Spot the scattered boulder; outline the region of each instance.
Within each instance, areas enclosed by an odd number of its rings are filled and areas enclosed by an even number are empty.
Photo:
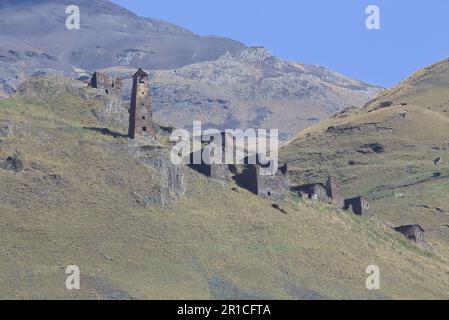
[[[394,230],[402,234],[408,239],[418,244],[424,244],[425,240],[424,236],[425,230],[419,225],[403,225],[405,226],[401,226],[394,228]]]
[[[109,261],[114,261],[112,260],[114,259],[109,256],[105,254],[103,255],[105,259]]]
[[[0,159],[0,168],[4,170],[15,171],[13,172],[18,173],[24,170],[24,163],[22,158],[21,157],[20,153],[16,152],[13,156],[10,156],[5,159]]]
[[[357,150],[358,153],[365,154],[370,154],[377,153],[379,154],[384,152],[385,151],[385,147],[382,145],[378,143],[372,143],[370,144],[366,144],[361,146],[360,149]]]
[[[68,185],[68,181],[65,178],[58,174],[47,174],[49,175],[41,176],[43,177],[32,179],[37,183],[43,183],[50,184],[57,187],[65,187]]]
[[[50,168],[48,167],[43,163],[39,161],[36,160],[31,163],[31,168],[38,171],[44,171],[42,172],[50,171]]]
[[[13,129],[11,124],[7,123],[1,123],[0,121],[0,138],[6,138],[12,135],[13,133]]]
[[[437,166],[442,164],[443,160],[442,157],[439,157],[434,160],[434,164]]]
[[[449,143],[442,143],[444,144],[436,145],[432,146],[432,150],[439,151],[448,151],[449,149]]]
[[[363,162],[355,160],[349,160],[348,163],[348,165],[353,166],[366,165],[366,162]]]

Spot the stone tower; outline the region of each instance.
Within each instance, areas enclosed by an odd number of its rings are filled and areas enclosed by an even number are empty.
[[[131,101],[129,123],[129,138],[133,139],[138,138],[143,138],[149,140],[155,140],[156,138],[155,129],[152,117],[150,90],[148,74],[141,69],[139,69],[133,77],[133,84]]]

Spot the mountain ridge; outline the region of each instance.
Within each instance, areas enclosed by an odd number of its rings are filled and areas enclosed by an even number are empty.
[[[153,103],[156,119],[174,126],[189,128],[194,120],[200,120],[207,126],[220,129],[258,127],[279,128],[282,140],[286,140],[298,132],[348,105],[361,106],[379,92],[381,88],[348,78],[340,74],[331,72],[323,67],[282,60],[274,56],[265,47],[251,47],[232,54],[227,52],[216,60],[192,64],[175,70],[155,70],[149,71],[151,78]],[[114,77],[121,77],[125,79],[125,90],[129,95],[131,83],[130,79],[135,69],[123,67],[116,67],[100,70]]]
[[[306,127],[349,105],[361,106],[376,95],[382,88],[349,78],[323,68],[280,59],[261,47],[249,48],[245,45],[231,39],[215,36],[199,36],[184,28],[156,19],[141,17],[109,1],[61,0],[44,0],[36,1],[20,0],[3,2],[0,12],[0,25],[3,31],[0,35],[0,97],[8,97],[29,76],[55,73],[75,78],[103,69],[125,70],[128,78],[133,69],[143,68],[155,74],[153,85],[155,108],[161,121],[168,122],[180,127],[186,127],[194,120],[202,120],[209,125],[222,128],[229,126],[272,126],[280,128],[284,141]],[[65,7],[70,4],[79,5],[81,12],[81,30],[65,30]]]

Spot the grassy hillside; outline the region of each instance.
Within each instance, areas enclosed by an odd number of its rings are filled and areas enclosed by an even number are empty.
[[[176,203],[164,207],[156,205],[144,206],[138,196],[154,183],[154,172],[138,161],[128,151],[130,142],[124,137],[113,137],[87,128],[102,128],[106,125],[98,122],[90,110],[102,107],[95,99],[88,99],[82,88],[75,89],[71,84],[44,78],[27,85],[20,95],[0,102],[0,122],[10,122],[13,127],[13,134],[0,140],[0,158],[5,158],[18,150],[24,159],[25,171],[17,173],[0,169],[0,270],[0,298],[74,298],[111,299],[278,298],[282,299],[357,298],[447,298],[449,266],[447,252],[440,246],[427,250],[415,247],[391,230],[378,218],[359,218],[326,205],[299,200],[292,195],[281,206],[287,214],[274,209],[271,203],[233,185],[222,186],[186,168],[187,194]],[[391,183],[406,168],[414,169],[416,179],[434,171],[429,163],[433,155],[410,146],[410,162],[403,166],[399,153],[386,153],[391,166],[387,173]],[[339,175],[344,177],[348,192],[355,192],[357,185],[366,193],[377,185],[367,176],[359,185],[355,174],[342,163]],[[81,291],[68,291],[65,287],[65,267],[72,263],[81,268]],[[381,272],[381,290],[372,292],[365,289],[365,268],[371,264],[379,265]],[[443,128],[448,120],[416,107],[416,117],[430,121],[439,120],[431,125]],[[432,196],[441,196],[445,191],[443,183],[426,185]],[[107,125],[111,131],[125,133],[125,128]],[[378,165],[377,159],[368,159],[371,170]],[[305,162],[299,159],[295,168],[300,171]],[[324,163],[316,167],[317,172],[324,173]],[[408,144],[408,139],[397,145]],[[369,169],[359,172],[374,173]]]
[[[449,118],[449,59],[419,71],[394,88],[386,92],[360,110],[349,110],[303,132],[282,151],[284,160],[290,161],[294,183],[299,184],[310,181],[322,180],[328,174],[335,174],[343,183],[345,195],[350,196],[362,194],[370,198],[372,208],[378,219],[392,226],[419,223],[425,228],[427,239],[432,246],[432,251],[445,258],[449,256]],[[381,109],[379,107],[382,101],[393,101],[393,106]],[[439,158],[443,160],[438,165],[434,161]]]

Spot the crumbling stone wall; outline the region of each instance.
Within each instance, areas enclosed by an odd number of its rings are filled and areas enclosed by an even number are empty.
[[[229,182],[230,178],[230,173],[229,166],[225,164],[210,164],[209,167],[210,174],[210,178],[220,182],[225,183]]]
[[[104,74],[99,72],[95,72],[92,77],[90,82],[90,86],[98,91],[103,101],[104,108],[100,110],[94,110],[94,114],[97,119],[104,122],[110,122],[123,123],[123,121],[127,119],[127,115],[126,108],[123,107],[122,102],[122,94],[123,84],[122,79],[118,78],[112,81],[108,76]]]
[[[332,200],[328,197],[328,192],[325,186],[319,183],[313,183],[315,184],[310,184],[301,186],[297,188],[296,189],[303,198],[306,198],[326,203],[328,203]]]
[[[203,149],[198,151],[192,152],[190,155],[190,167],[196,171],[216,181],[221,182],[225,184],[231,180],[231,172],[228,164],[208,164],[203,162],[202,160],[200,164],[194,164],[194,157],[202,157]]]
[[[190,167],[212,179],[226,184],[232,179],[231,167],[232,165],[225,164],[226,156],[226,143],[230,144],[231,146],[235,148],[234,144],[233,137],[221,131],[221,145],[214,141],[215,136],[211,135],[204,135],[194,138],[202,140],[203,149],[190,153]],[[215,148],[221,148],[222,156],[221,163],[211,163],[213,162],[209,157]],[[194,164],[194,159],[201,159],[201,164]]]
[[[383,109],[381,108],[387,108],[392,106],[393,104],[393,102],[391,101],[382,101],[381,103],[380,101],[379,108]]]
[[[285,196],[289,189],[288,174],[288,168],[287,164],[279,168],[275,174],[271,175],[261,175],[260,172],[262,168],[259,164],[254,165],[248,165],[247,170],[245,175],[247,180],[246,185],[249,191],[250,191],[262,198],[267,199],[278,201],[283,201],[285,198]]]
[[[151,140],[156,140],[156,129],[153,120],[150,91],[149,76],[140,68],[133,77],[133,83],[129,121],[129,139],[141,138]]]
[[[102,95],[105,108],[104,114],[109,116],[117,114],[123,113],[122,101],[122,97],[123,81],[119,78],[112,80],[106,75],[99,72],[95,72],[91,79],[91,87],[102,91]]]
[[[368,200],[364,197],[359,196],[359,197],[352,198],[350,199],[346,199],[344,203],[344,209],[347,210],[352,210],[352,211],[355,215],[366,216],[371,216],[372,214],[370,211],[370,206]]]

